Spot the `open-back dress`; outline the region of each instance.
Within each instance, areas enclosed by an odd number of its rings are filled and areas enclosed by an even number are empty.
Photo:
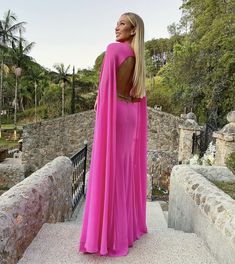
[[[147,106],[146,96],[140,99],[139,102],[131,102],[120,100],[117,96],[117,72],[121,64],[130,56],[135,57],[134,52],[128,44],[119,42],[108,44],[102,66],[100,77],[95,125],[90,167],[87,190],[80,241],[78,248],[78,252],[96,253],[97,255],[118,256],[123,256],[128,254],[128,248],[132,246],[134,241],[147,232],[146,219],[146,189],[147,167]]]

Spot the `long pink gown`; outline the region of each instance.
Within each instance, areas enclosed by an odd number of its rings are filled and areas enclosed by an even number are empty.
[[[147,232],[146,219],[146,190],[147,168],[147,102],[146,97],[143,97],[140,102],[133,103],[124,101],[117,98],[116,89],[116,78],[118,67],[130,56],[134,56],[133,50],[125,43],[116,42],[108,45],[102,66],[100,78],[94,135],[94,140],[92,150],[91,161],[82,227],[78,252],[96,253],[97,255],[116,256],[123,256],[128,254],[128,248],[132,246],[134,241]]]

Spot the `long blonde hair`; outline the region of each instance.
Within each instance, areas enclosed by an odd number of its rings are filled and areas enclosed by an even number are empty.
[[[126,16],[132,25],[135,29],[135,34],[132,40],[131,45],[134,51],[135,55],[135,60],[136,60],[133,77],[133,90],[131,90],[132,96],[141,98],[145,96],[146,95],[145,86],[145,69],[144,48],[145,50],[144,43],[144,23],[141,17],[134,13],[129,12],[122,14],[122,15]]]

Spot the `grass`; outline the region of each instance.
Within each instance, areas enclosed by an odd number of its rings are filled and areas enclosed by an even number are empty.
[[[164,192],[163,190],[160,190],[155,186],[152,191],[152,196],[153,200],[158,200],[169,201],[169,194]]]
[[[10,129],[8,130],[14,129],[14,124],[3,124],[1,125],[2,129],[6,129],[4,130],[8,129],[6,130]],[[18,125],[17,123],[17,130],[20,130],[18,129],[22,130],[22,125]]]
[[[3,146],[7,148],[10,147],[8,148],[18,146],[18,141],[13,142],[15,141],[7,141],[3,138],[0,138],[0,147],[4,147]]]
[[[81,94],[81,96],[85,99],[93,98],[97,96],[97,92],[96,94],[93,90],[92,92]]]
[[[229,195],[235,200],[235,182],[231,182],[217,181],[212,181],[217,187]]]
[[[231,152],[233,153],[230,153],[227,157],[225,161],[226,166],[235,174],[235,152]]]

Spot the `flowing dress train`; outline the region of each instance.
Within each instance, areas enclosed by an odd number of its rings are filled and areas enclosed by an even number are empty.
[[[90,168],[81,234],[78,252],[95,253],[98,255],[119,256],[123,256],[128,254],[128,248],[132,246],[135,240],[140,238],[140,236],[147,232],[146,219],[146,189],[147,167],[147,106],[146,97],[135,103],[124,101],[117,98],[116,89],[116,75],[118,67],[130,56],[134,56],[134,52],[127,44],[116,42],[108,45],[103,62],[101,71],[95,125]]]

